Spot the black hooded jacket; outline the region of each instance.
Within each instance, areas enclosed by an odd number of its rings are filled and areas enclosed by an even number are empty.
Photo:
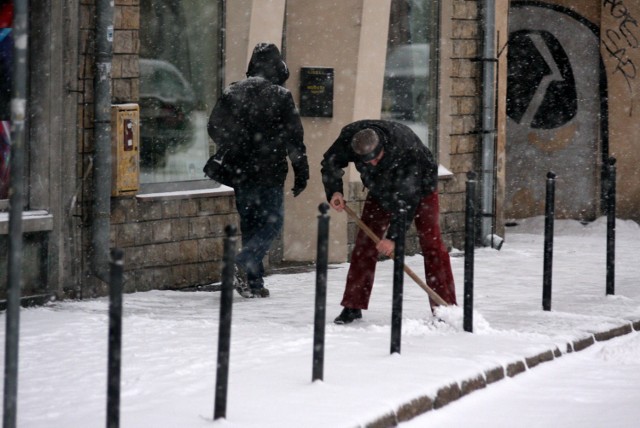
[[[231,150],[225,157],[225,162],[233,162],[236,173],[233,186],[250,185],[260,185],[274,186],[283,185],[288,171],[287,154],[290,159],[297,179],[308,180],[309,170],[303,138],[303,130],[300,118],[291,93],[281,85],[287,80],[289,73],[277,47],[268,43],[259,43],[254,50],[247,71],[247,78],[232,84],[224,90],[210,116],[208,124],[208,134],[220,148],[227,148]]]
[[[353,162],[360,173],[363,184],[368,189],[370,197],[374,198],[386,211],[392,214],[391,224],[387,233],[387,239],[395,239],[398,233],[397,216],[400,201],[406,202],[407,216],[407,225],[411,225],[419,200],[437,190],[437,174],[438,166],[429,150],[409,127],[395,122],[379,120],[361,120],[345,126],[336,140],[324,155],[322,163],[322,177],[328,201],[336,191],[344,195],[342,175],[349,162]],[[363,129],[372,129],[376,131],[384,147],[384,154],[379,163],[375,166],[361,162],[351,145],[354,134]]]

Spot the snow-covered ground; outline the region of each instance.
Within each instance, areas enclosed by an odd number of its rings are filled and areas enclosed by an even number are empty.
[[[543,218],[533,218],[509,229],[501,251],[480,247],[475,253],[475,291],[474,334],[462,331],[462,308],[447,308],[438,313],[446,322],[437,322],[431,317],[426,293],[406,276],[401,354],[389,355],[393,262],[380,262],[370,307],[361,321],[344,327],[331,323],[338,312],[348,264],[333,265],[329,268],[324,382],[311,382],[315,280],[315,272],[268,276],[271,299],[234,299],[227,419],[213,420],[214,391],[220,293],[157,291],[124,295],[121,427],[352,427],[369,423],[420,396],[434,396],[441,387],[476,377],[486,371],[551,350],[567,351],[567,343],[640,319],[640,226],[630,221],[617,221],[616,270],[616,296],[605,296],[605,218],[585,226],[573,221],[556,221],[554,251],[552,312],[542,312]],[[101,427],[105,425],[108,316],[107,298],[85,301],[66,301],[21,311],[18,416],[19,427]],[[640,406],[617,405],[623,400],[640,401],[640,389],[628,386],[638,377],[639,338],[637,332],[543,364],[513,378],[506,379],[408,423],[412,426],[514,426],[498,418],[510,414],[522,427],[537,426],[542,410],[527,412],[525,408],[539,404],[540,394],[526,394],[543,383],[562,379],[563,387],[551,391],[557,400],[553,409],[575,403],[577,413],[587,411],[583,400],[596,399],[617,416],[610,426],[631,427],[640,419]],[[544,426],[575,426],[576,412],[552,413]],[[462,301],[464,258],[454,252],[452,259],[460,306]],[[415,272],[423,273],[421,255],[405,260]],[[589,418],[580,422],[582,428],[602,426],[602,419]],[[1,314],[0,327],[4,344],[5,314]],[[485,410],[482,420],[470,408]],[[480,419],[486,424],[466,425]],[[0,357],[4,363],[4,345]]]
[[[636,332],[604,342],[600,342],[580,352],[567,355],[552,364],[544,364],[526,373],[493,384],[484,390],[470,395],[437,411],[429,412],[402,425],[402,428],[436,427],[441,428],[498,428],[601,427],[632,428],[638,426],[640,418],[638,407],[640,376],[640,334]]]

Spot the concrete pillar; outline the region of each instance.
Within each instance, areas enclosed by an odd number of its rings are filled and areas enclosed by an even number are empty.
[[[333,118],[304,117],[303,122],[310,167],[310,179],[307,190],[298,198],[287,197],[284,236],[284,260],[301,261],[315,259],[316,245],[318,205],[326,200],[320,172],[322,156],[336,138],[343,126],[355,120],[380,117],[390,4],[390,0],[341,0],[330,5],[316,0],[298,0],[287,5],[287,59],[291,73],[287,86],[291,90],[299,106],[300,67],[327,67],[335,69]],[[345,261],[347,256],[347,215],[331,210],[329,256],[331,262]],[[348,182],[359,180],[358,175],[352,167],[345,175],[345,194],[348,195]],[[293,177],[291,173],[285,188],[290,189],[293,183]]]

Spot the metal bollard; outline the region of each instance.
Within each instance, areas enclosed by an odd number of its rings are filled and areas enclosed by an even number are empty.
[[[606,295],[615,295],[615,228],[616,206],[616,160],[613,156],[608,159],[607,172],[607,191],[606,195],[607,215],[607,233],[606,256]]]
[[[232,309],[233,293],[234,288],[233,283],[234,279],[236,244],[237,239],[236,235],[237,229],[234,225],[228,225],[225,229],[226,236],[224,240],[223,266],[222,273],[222,285],[220,301],[220,308],[217,365],[214,410],[214,419],[226,418],[227,396],[228,387],[231,332]]]
[[[552,267],[553,251],[554,229],[555,203],[555,184],[556,174],[550,171],[547,173],[546,188],[545,223],[544,249],[543,262],[543,287],[542,302],[543,310],[547,311],[551,311],[552,289]]]
[[[319,207],[320,214],[318,218],[317,254],[316,265],[316,283],[315,306],[314,329],[312,381],[323,380],[324,355],[325,337],[326,305],[328,257],[329,227],[329,222],[330,218],[328,214],[330,206],[326,203],[322,203]]]
[[[476,173],[472,171],[467,173],[466,194],[465,223],[465,245],[464,268],[464,292],[463,315],[463,328],[465,332],[473,332],[473,299],[474,277],[474,252],[476,229],[475,207],[476,179]]]
[[[109,308],[108,358],[107,397],[107,428],[118,428],[120,423],[121,363],[122,335],[122,314],[123,304],[122,293],[124,262],[124,254],[122,250],[118,248],[111,249],[110,269]]]
[[[26,138],[24,102],[27,98],[29,44],[28,42],[29,2],[25,0],[14,0],[13,36],[14,40],[12,68],[11,73],[13,77],[11,95],[11,142],[10,165],[9,225],[9,251],[7,263],[6,326],[3,413],[3,428],[12,428],[16,427],[17,413],[20,305],[22,276],[23,240],[22,213],[25,196],[25,177],[26,153],[25,142]],[[2,79],[6,78],[3,74]]]
[[[400,210],[398,211],[399,221],[398,235],[395,241],[394,256],[393,294],[392,303],[391,328],[391,337],[390,354],[396,353],[400,354],[401,348],[402,309],[403,296],[404,263],[405,249],[406,227],[406,211],[404,201],[399,201]]]

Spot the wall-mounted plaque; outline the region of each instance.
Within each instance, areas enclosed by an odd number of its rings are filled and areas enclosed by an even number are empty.
[[[317,67],[301,67],[300,90],[300,112],[301,116],[312,117],[333,117],[333,92],[334,72],[333,68]]]

